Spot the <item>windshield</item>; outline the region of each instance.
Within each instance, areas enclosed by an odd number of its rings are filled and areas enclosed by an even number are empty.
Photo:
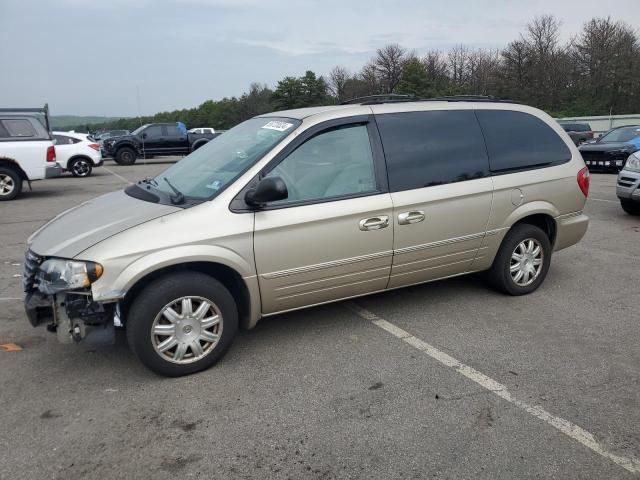
[[[254,164],[302,122],[288,118],[269,117],[250,119],[229,130],[195,151],[156,177],[155,182],[156,188],[170,195],[176,194],[169,183],[186,197],[196,200],[206,200],[212,198],[222,189]]]
[[[627,142],[639,136],[640,136],[640,126],[629,127],[619,128],[611,131],[601,137],[598,141],[598,143],[610,143]]]
[[[143,131],[143,130],[150,125],[146,124],[144,125],[143,125],[134,130],[131,134],[134,135],[136,135]]]

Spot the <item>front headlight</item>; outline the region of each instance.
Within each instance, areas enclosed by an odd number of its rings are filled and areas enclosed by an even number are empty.
[[[625,169],[635,171],[640,171],[640,157],[639,152],[637,152],[629,156],[624,167]]]
[[[103,274],[103,266],[94,262],[90,262],[61,259],[49,259],[42,263],[39,269],[38,280],[40,290],[44,293],[49,294],[89,287],[94,282]]]

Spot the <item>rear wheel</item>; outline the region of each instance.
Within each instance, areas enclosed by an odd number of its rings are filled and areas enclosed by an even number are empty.
[[[230,345],[238,330],[238,316],[236,304],[230,292],[218,280],[200,273],[191,272],[174,274],[159,279],[151,283],[139,293],[128,312],[126,324],[128,342],[132,350],[145,366],[157,373],[167,376],[179,376],[191,374],[209,368],[222,357]]]
[[[118,164],[123,165],[130,165],[134,164],[137,158],[137,154],[132,148],[126,147],[121,147],[116,153],[114,159]]]
[[[624,211],[628,214],[633,215],[635,216],[640,215],[640,203],[636,202],[626,199],[620,199],[621,206]]]
[[[523,295],[535,291],[543,282],[548,272],[551,256],[551,247],[550,240],[542,229],[533,225],[525,224],[517,224],[511,228],[505,237],[491,268],[488,273],[488,278],[493,288],[510,295]]]
[[[15,198],[22,192],[22,179],[19,173],[14,169],[6,167],[0,167],[0,201],[7,201]]]
[[[78,177],[87,177],[91,175],[92,171],[92,163],[89,159],[83,158],[73,159],[69,166],[69,170],[73,176]]]

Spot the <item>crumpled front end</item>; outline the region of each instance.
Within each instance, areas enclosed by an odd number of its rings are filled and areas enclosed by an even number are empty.
[[[72,279],[67,275],[62,280],[52,272],[47,262],[65,262],[60,259],[47,259],[28,249],[25,256],[23,275],[23,285],[25,293],[24,305],[28,320],[34,327],[45,325],[50,332],[55,332],[59,341],[66,344],[83,341],[93,344],[110,344],[115,342],[115,324],[119,324],[116,303],[102,304],[93,301],[90,284]],[[66,290],[61,281],[67,281],[72,288]],[[92,273],[89,267],[89,272],[84,274],[89,278]],[[66,262],[79,263],[68,260]]]

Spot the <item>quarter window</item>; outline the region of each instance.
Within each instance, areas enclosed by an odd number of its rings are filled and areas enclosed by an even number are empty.
[[[571,152],[564,142],[555,131],[544,122],[535,116],[522,112],[503,110],[478,110],[476,113],[486,140],[487,149],[492,172],[498,173],[521,170],[564,163],[571,159]]]
[[[288,198],[273,204],[319,200],[370,193],[377,191],[373,157],[367,126],[360,124],[328,130],[316,135],[302,144],[266,175],[281,177],[287,186]]]
[[[484,177],[489,174],[489,165],[482,133],[472,110],[452,110],[450,111],[431,111],[384,114],[377,116],[377,122],[380,132],[387,162],[389,181],[391,191],[401,191],[445,184]]]

